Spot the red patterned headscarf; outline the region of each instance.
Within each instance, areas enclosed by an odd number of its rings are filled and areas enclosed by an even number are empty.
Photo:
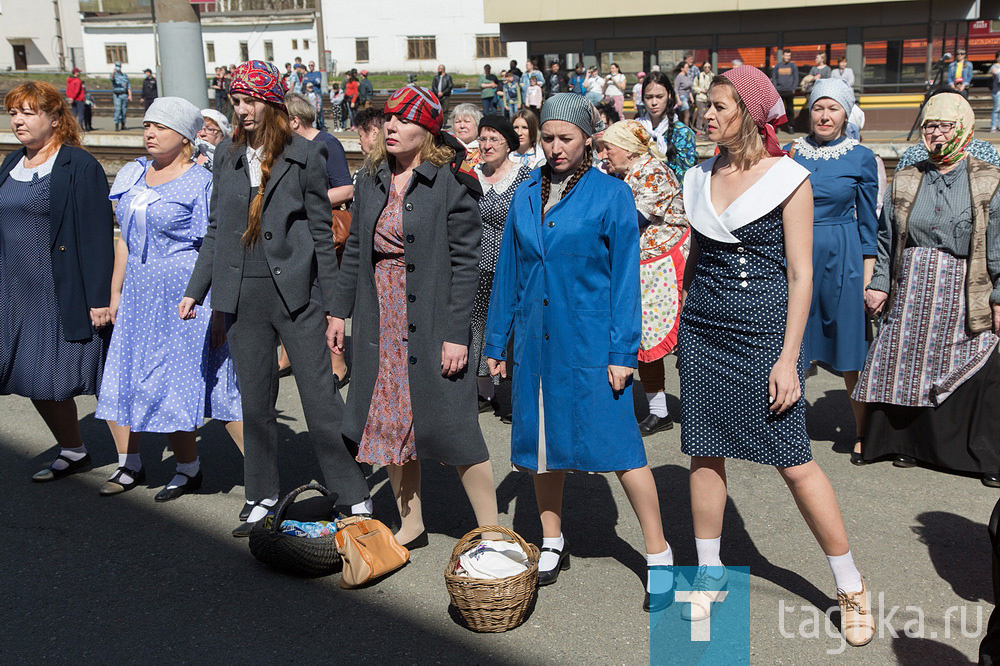
[[[242,64],[234,70],[229,92],[243,94],[270,103],[284,110],[284,88],[279,71],[273,64],[258,60],[252,60]]]
[[[773,156],[781,156],[787,154],[781,149],[776,132],[776,126],[784,124],[787,120],[783,103],[779,94],[767,76],[761,70],[749,65],[740,65],[721,75],[733,85],[757,126],[764,141],[767,152]]]
[[[386,102],[384,109],[385,115],[397,115],[407,121],[416,123],[429,131],[434,135],[440,134],[444,120],[441,104],[436,96],[428,90],[414,84],[410,84],[393,93]]]

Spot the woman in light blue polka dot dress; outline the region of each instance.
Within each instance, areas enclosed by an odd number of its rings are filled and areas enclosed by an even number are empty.
[[[692,588],[699,593],[681,611],[688,620],[703,620],[713,613],[713,592],[726,588],[728,577],[719,552],[727,494],[726,457],[776,466],[828,560],[836,581],[844,639],[852,645],[865,645],[874,635],[869,593],[853,561],[837,499],[830,482],[812,457],[804,416],[802,342],[811,303],[813,200],[808,170],[783,154],[773,128],[785,121],[780,96],[760,69],[742,65],[713,80],[709,93],[710,105],[705,115],[709,137],[720,145],[720,154],[684,174],[684,201],[694,236],[684,278],[685,292],[679,335],[681,395],[682,450],[691,457],[691,498],[699,571]]]
[[[139,455],[140,432],[166,433],[177,463],[177,474],[154,499],[167,502],[201,486],[202,476],[195,442],[196,430],[208,416],[227,422],[227,429],[242,449],[242,412],[236,377],[229,354],[221,313],[184,321],[176,316],[176,304],[182,297],[207,228],[212,174],[190,160],[194,138],[203,121],[199,109],[181,98],[157,98],[144,117],[146,147],[153,159],[141,158],[125,166],[117,175],[109,197],[117,203],[116,215],[121,231],[112,286],[112,313],[116,320],[95,417],[108,420],[119,454],[119,468],[100,491],[103,496],[122,493],[141,483],[145,476]]]

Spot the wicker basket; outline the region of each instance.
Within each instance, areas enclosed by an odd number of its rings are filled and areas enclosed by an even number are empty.
[[[335,534],[315,538],[301,537],[281,533],[280,526],[286,510],[299,494],[309,490],[315,490],[329,497],[330,492],[320,484],[311,483],[302,486],[288,493],[277,506],[273,520],[261,520],[252,530],[249,537],[249,547],[252,554],[260,561],[290,573],[307,576],[317,576],[328,575],[339,570],[341,564],[339,554],[336,549]]]
[[[452,603],[470,629],[480,632],[503,632],[519,626],[526,618],[537,591],[539,549],[511,530],[500,526],[485,526],[474,529],[461,538],[454,549],[445,571],[445,581]],[[475,579],[454,574],[460,556],[479,540],[483,532],[494,532],[505,536],[501,540],[519,545],[528,556],[529,569],[514,576],[498,579]]]

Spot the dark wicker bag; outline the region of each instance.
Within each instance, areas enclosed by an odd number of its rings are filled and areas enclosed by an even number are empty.
[[[330,492],[320,484],[310,483],[297,488],[286,495],[277,506],[274,517],[260,521],[252,530],[249,537],[249,547],[251,552],[259,561],[287,572],[307,576],[317,576],[328,575],[340,570],[341,560],[336,548],[335,534],[314,538],[301,537],[280,533],[280,526],[287,509],[299,494],[309,490],[315,490],[329,497]]]

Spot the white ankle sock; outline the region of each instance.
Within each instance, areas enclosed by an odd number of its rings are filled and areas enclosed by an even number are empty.
[[[70,448],[65,448],[61,447],[59,455],[75,462],[85,457],[87,453],[86,446],[80,446],[82,447]],[[53,470],[60,471],[69,467],[69,464],[64,460],[57,458],[50,466]]]
[[[247,520],[248,523],[252,523],[260,521],[267,515],[268,511],[276,505],[278,499],[278,495],[274,495],[261,501],[254,506]]]
[[[142,468],[141,458],[140,454],[122,454],[118,453],[118,466],[123,467],[132,472],[138,473]],[[125,484],[130,484],[135,480],[134,476],[125,471],[120,477],[120,481]]]
[[[699,566],[703,565],[710,566],[723,566],[720,556],[721,544],[721,536],[714,539],[695,539]]]
[[[539,564],[539,571],[546,571],[554,569],[558,564],[560,554],[546,551],[541,553]],[[565,545],[565,541],[562,534],[556,538],[543,538],[542,548],[553,548],[562,551]]]
[[[846,554],[839,556],[827,556],[828,561],[835,578],[835,583],[838,589],[848,593],[853,593],[860,592],[862,588],[862,579],[860,574],[855,565],[851,552],[849,550]]]
[[[352,515],[366,514],[371,515],[373,512],[373,503],[370,497],[356,504],[352,505],[351,510]]]
[[[667,406],[665,393],[661,391],[654,393],[646,393],[646,396],[649,403],[649,410],[651,414],[661,418],[665,418],[669,415]]]
[[[495,393],[495,388],[491,377],[477,377],[477,387],[479,396],[487,400],[492,400]]]
[[[200,471],[200,458],[196,456],[195,460],[189,463],[178,463],[176,466],[176,474],[168,484],[167,489],[176,488],[185,485],[189,482],[189,477],[193,477]],[[181,476],[183,474],[188,476]]]
[[[647,592],[659,594],[667,592],[673,587],[673,577],[672,573],[660,572],[655,575],[648,575],[646,589]],[[654,567],[674,566],[674,561],[673,552],[668,543],[667,550],[660,553],[652,554],[647,553],[646,558],[648,568]],[[652,583],[655,579],[657,588],[654,593],[652,587]]]

